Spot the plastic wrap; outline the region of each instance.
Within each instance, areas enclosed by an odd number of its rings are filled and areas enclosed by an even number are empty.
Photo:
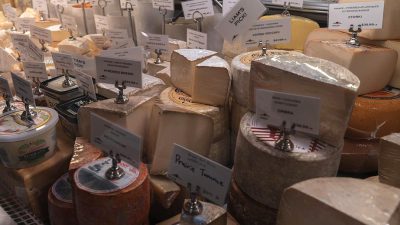
[[[400,209],[399,205],[400,199],[400,189],[381,184],[358,179],[348,178],[318,178],[298,183],[285,190],[280,206],[277,222],[277,225],[336,225],[340,224],[365,225],[381,225],[385,224],[396,225],[400,225]]]
[[[378,168],[378,155],[380,147],[378,139],[368,140],[355,140],[344,138],[344,145],[341,157],[339,171],[349,173],[368,173],[377,172]]]
[[[347,69],[332,62],[299,54],[292,55],[275,55],[265,58],[261,58],[252,62],[250,90],[250,110],[255,112],[255,106],[254,91],[259,88],[273,91],[282,92],[289,94],[300,95],[318,98],[320,99],[320,109],[319,138],[324,141],[334,146],[341,146],[351,113],[353,105],[357,95],[357,91],[360,83],[359,79]]]
[[[379,180],[383,183],[391,185],[400,188],[400,133],[395,133],[381,138],[381,147],[379,157]]]
[[[94,161],[102,157],[103,156],[103,152],[90,143],[87,139],[81,137],[77,137],[75,141],[73,154],[71,160],[69,164],[69,172],[70,180],[73,180],[73,175],[76,170],[87,163]]]

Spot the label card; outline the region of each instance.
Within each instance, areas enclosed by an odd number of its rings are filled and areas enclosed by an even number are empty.
[[[223,16],[225,16],[239,1],[240,0],[223,0]]]
[[[273,44],[286,43],[290,42],[291,36],[291,21],[290,17],[285,17],[273,20],[263,21],[257,21],[249,30],[246,35],[244,40],[247,47],[259,46],[258,45],[261,40],[264,44],[266,40],[267,44]]]
[[[6,94],[11,97],[13,96],[8,80],[0,76],[0,93],[2,93]]]
[[[26,52],[21,52],[22,55],[26,55],[27,57],[23,57],[22,59],[26,61],[30,61],[31,60],[34,61],[43,62],[44,60],[44,53],[29,37],[28,41],[28,45],[26,50],[24,51]],[[24,58],[28,58],[26,59]]]
[[[162,35],[146,33],[142,32],[145,42],[145,50],[161,50],[165,52],[166,52],[169,50],[169,46],[168,35]]]
[[[200,186],[200,195],[220,205],[224,205],[227,193],[229,189],[230,185],[232,171],[229,169],[207,158],[193,152],[179,145],[175,144],[168,172],[168,177],[174,181],[186,187],[187,187],[190,182],[192,191],[196,191],[196,186]]]
[[[143,62],[144,60],[144,51],[143,47],[135,47],[131,48],[125,48],[109,50],[103,50],[100,54],[102,55],[100,56],[106,57],[120,59],[124,59],[128,60],[139,61]]]
[[[96,67],[95,66],[95,60],[92,58],[81,55],[71,55],[72,60],[73,62],[74,70],[77,71],[95,71]]]
[[[174,0],[152,0],[153,8],[159,9],[161,7],[162,9],[171,10],[169,11],[174,11]]]
[[[201,49],[207,49],[207,33],[204,33],[193,30],[188,28],[187,31],[187,46],[188,48]]]
[[[353,3],[333,4],[329,4],[329,29],[349,29],[351,25],[355,25],[354,26],[355,31],[360,24],[363,29],[382,29],[383,23],[384,1],[378,1],[376,2],[361,2]]]
[[[210,0],[192,0],[190,1],[186,1],[181,3],[184,14],[185,19],[189,19],[189,20],[197,18],[212,16],[214,15],[214,11],[212,1]]]
[[[10,32],[10,34],[11,40],[15,49],[21,54],[28,48],[28,43],[30,40],[28,35],[26,34],[21,34],[13,32]]]
[[[38,78],[40,82],[46,81],[48,78],[45,63],[37,62],[23,62],[23,66],[25,74],[27,78],[33,81],[33,78]]]
[[[75,17],[74,17],[67,15],[62,14],[61,16],[62,18],[62,24],[64,28],[64,29],[68,30],[69,29],[74,33],[72,34],[76,34],[78,33],[78,29],[77,24]]]
[[[16,28],[18,31],[25,32],[30,31],[30,27],[35,24],[35,18],[16,18],[15,24]]]
[[[231,42],[235,40],[239,35],[246,32],[258,19],[262,15],[266,9],[264,5],[258,0],[242,0],[236,4],[229,13],[228,12],[215,28],[221,35],[226,41]]]
[[[16,18],[18,17],[16,9],[12,7],[10,3],[5,3],[7,4],[3,4],[2,6],[4,14],[8,19],[12,21]]]
[[[115,40],[111,41],[111,46],[107,49],[118,49],[131,48],[135,47],[135,45],[132,39],[124,39],[120,40]]]
[[[54,64],[57,69],[72,70],[74,69],[74,66],[72,56],[67,54],[52,52],[52,56]]]
[[[56,6],[59,5],[66,7],[68,4],[68,0],[50,0],[51,3]]]
[[[31,36],[38,39],[38,40],[42,40],[48,42],[46,43],[51,43],[52,41],[51,31],[47,29],[43,28],[33,25],[32,25],[30,29]]]
[[[13,84],[14,84],[14,88],[17,96],[21,98],[22,99],[23,98],[28,100],[30,105],[35,105],[34,95],[33,95],[31,83],[23,78],[12,72],[11,72]]]
[[[75,71],[74,75],[78,82],[77,83],[77,84],[83,91],[87,93],[90,98],[94,100],[97,100],[97,98],[93,81],[92,77],[89,75],[79,71]]]
[[[94,15],[96,30],[97,33],[102,33],[102,31],[108,29],[108,21],[106,16],[96,15]]]
[[[121,59],[116,59],[107,57],[97,56],[96,59],[96,71],[98,82],[113,84],[117,81],[121,84],[125,81],[126,86],[140,88],[142,88],[142,62],[138,61]]]
[[[45,19],[47,19],[47,18],[49,14],[48,15],[48,10],[47,1],[45,0],[32,0],[32,4],[33,8],[34,9],[40,13],[44,14]]]
[[[124,128],[101,117],[93,113],[91,115],[91,143],[97,147],[108,153],[113,150],[114,154],[119,153],[122,158],[126,159],[130,163],[138,169],[141,161],[142,144],[142,138],[130,132]]]
[[[303,4],[304,0],[272,0],[271,4],[281,5],[290,4],[290,7],[294,7],[301,8],[303,7]]]
[[[132,9],[133,8],[137,7],[137,0],[120,0],[121,6],[122,9],[126,9],[127,8],[127,5],[125,4],[130,3],[132,5]],[[130,5],[128,6],[129,8],[130,6]]]
[[[125,29],[106,29],[105,32],[105,36],[109,38],[111,40],[122,40],[127,39],[129,38],[128,33],[129,32]]]
[[[295,130],[314,135],[319,135],[320,111],[320,99],[307,96],[296,95],[260,89],[255,89],[256,107],[256,115],[265,121],[266,125],[271,125],[279,128],[285,120],[286,124],[286,128],[290,128],[294,124],[296,125]]]

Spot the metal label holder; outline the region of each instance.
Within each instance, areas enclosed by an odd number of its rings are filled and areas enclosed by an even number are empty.
[[[101,8],[102,12],[102,16],[106,16],[105,9],[107,6],[107,1],[105,0],[98,0],[98,6]]]
[[[48,52],[49,51],[45,45],[46,42],[44,40],[40,39],[39,38],[39,42],[41,45],[41,51],[44,52]]]
[[[110,151],[109,156],[112,160],[112,166],[107,170],[105,175],[107,179],[112,180],[116,180],[120,179],[125,175],[125,171],[120,167],[119,168],[118,164],[121,163],[121,159],[120,154],[116,153],[114,156],[113,151]]]
[[[268,48],[268,43],[269,42],[265,41],[265,45],[264,46],[262,41],[259,41],[258,47],[261,48],[262,51],[261,56],[266,57],[268,56],[267,52]]]
[[[281,134],[279,138],[276,142],[275,145],[275,149],[277,149],[286,152],[292,152],[294,149],[294,145],[289,136],[295,134],[295,124],[291,124],[293,125],[289,128],[291,129],[286,129],[286,121],[283,121],[281,128]]]
[[[281,14],[283,16],[291,16],[289,9],[290,9],[290,2],[287,2],[285,1],[283,6],[284,10]]]
[[[70,75],[68,70],[66,70],[62,69],[62,74],[63,74],[65,79],[62,84],[63,89],[64,88],[71,87],[77,84],[72,80],[70,79]]]
[[[11,104],[12,99],[13,101],[13,96],[8,95],[10,94],[4,93],[3,94],[3,98],[4,98],[6,102],[6,106],[4,108],[2,112],[3,114],[9,112],[16,110],[16,107]]]
[[[351,23],[349,30],[347,31],[351,32],[351,36],[350,40],[346,42],[349,46],[357,48],[361,46],[358,36],[358,33],[362,32],[362,26],[360,25],[359,24],[357,30],[354,29],[354,25],[352,24]]]
[[[131,29],[131,33],[132,39],[135,45],[136,47],[137,45],[137,38],[135,34],[136,34],[135,29],[134,17],[132,15],[133,10],[134,12],[133,6],[130,2],[126,2],[126,9],[128,13],[128,15],[129,25]]]
[[[83,0],[81,4],[82,10],[82,14],[83,18],[82,16],[84,27],[85,35],[89,34],[88,33],[87,21],[85,20],[87,19],[86,16],[85,6],[86,0]],[[76,1],[79,2],[79,0]]]
[[[25,111],[21,114],[20,119],[25,122],[27,123],[28,127],[32,127],[30,126],[34,125],[34,119],[37,115],[37,112],[33,111],[35,110],[30,109],[29,100],[27,98],[23,98],[22,96],[22,100],[25,106]]]
[[[64,7],[62,5],[58,4],[57,3],[56,9],[57,7],[57,11],[59,15],[59,19],[61,24],[60,26],[60,30],[63,30],[64,29],[63,25],[62,16],[64,11]]]
[[[124,89],[126,89],[127,88],[124,80],[120,85],[118,81],[115,82],[115,86],[119,91],[119,92],[114,102],[117,104],[125,104],[129,102],[129,98],[125,95],[124,94]]]
[[[203,206],[199,200],[197,198],[200,192],[200,187],[198,186],[196,186],[196,190],[193,192],[191,189],[191,183],[188,183],[187,187],[190,192],[190,201],[186,202],[183,207],[183,213],[186,215],[192,216],[196,216],[201,214],[203,210]]]
[[[198,32],[202,32],[203,29],[202,24],[202,23],[204,19],[204,17],[202,13],[198,11],[194,11],[196,12],[193,12],[192,17],[197,26],[197,30]],[[195,18],[195,14],[200,14],[201,17],[197,18]]]
[[[32,80],[35,85],[33,94],[37,96],[42,96],[43,94],[42,90],[40,88],[40,83],[41,83],[39,79],[40,78],[34,78],[33,76]]]

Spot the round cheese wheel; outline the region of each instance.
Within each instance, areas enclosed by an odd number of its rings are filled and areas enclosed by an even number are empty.
[[[318,140],[299,133],[290,136],[294,146],[293,152],[285,152],[274,148],[275,143],[279,138],[280,134],[279,130],[271,127],[265,126],[264,122],[256,117],[255,114],[249,112],[242,118],[235,151],[235,160],[233,174],[234,179],[243,192],[262,204],[277,210],[283,190],[296,183],[309,179],[319,177],[336,176],[339,165],[341,148],[336,148]]]
[[[276,224],[277,210],[270,208],[259,203],[255,201],[246,194],[242,192],[234,180],[232,180],[231,184],[231,188],[228,197],[228,212],[242,225],[274,225]]]
[[[220,164],[225,166],[229,166],[231,161],[231,158],[230,153],[231,155],[230,146],[230,136],[227,132],[224,138],[218,141],[211,144],[210,151],[208,157],[210,159]]]
[[[345,138],[344,140],[344,144],[340,162],[339,171],[349,173],[370,173],[378,171],[378,154],[380,145],[379,144],[379,140],[353,140]]]
[[[78,225],[78,221],[77,221],[73,203],[72,200],[72,190],[68,175],[69,174],[65,174],[57,180],[49,190],[48,195],[48,202],[49,218],[52,225]]]
[[[345,137],[352,139],[372,139],[382,137],[396,132],[400,132],[400,121],[399,117],[400,113],[400,89],[388,87],[384,89],[384,90],[360,96],[356,99],[351,117]]]
[[[371,176],[373,177],[369,177],[364,180],[372,182],[376,183],[380,183],[379,178],[379,176]]]
[[[179,89],[170,87],[163,91],[160,95],[160,99],[162,104],[173,106],[181,108],[201,114],[208,116],[213,119],[214,125],[213,140],[216,141],[221,140],[228,131],[228,127],[229,121],[228,111],[224,108],[195,103],[192,103],[192,98]]]
[[[150,207],[150,187],[147,167],[141,163],[138,169],[122,161],[119,165],[125,172],[125,176],[118,180],[111,181],[103,176],[111,164],[111,158],[103,158],[85,165],[77,170],[74,175],[75,184],[74,187],[74,197],[77,215],[79,224],[92,225],[144,225],[148,224],[148,220]]]

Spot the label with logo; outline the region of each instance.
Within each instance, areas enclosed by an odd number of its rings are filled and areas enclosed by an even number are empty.
[[[52,187],[52,192],[56,199],[57,199],[60,201],[68,203],[72,203],[72,189],[71,184],[69,180],[69,176],[68,173],[66,173],[56,181]]]
[[[263,21],[258,21],[250,28],[245,37],[245,45],[248,47],[258,46],[260,41],[261,41],[264,45],[266,41],[269,44],[275,44],[286,43],[290,42],[291,38],[291,21],[290,17],[285,17],[273,20]]]
[[[215,15],[214,14],[213,4],[211,0],[191,0],[189,1],[181,2],[184,15],[185,19],[189,19],[188,20],[197,18],[201,18],[211,16]]]
[[[187,46],[188,48],[201,49],[207,49],[207,33],[204,33],[193,30],[188,28],[187,31]]]

